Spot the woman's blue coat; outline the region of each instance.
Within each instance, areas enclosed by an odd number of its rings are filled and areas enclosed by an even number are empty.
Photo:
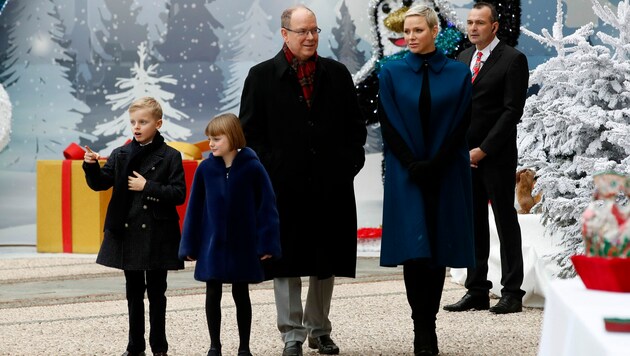
[[[439,184],[433,188],[439,191],[440,198],[436,206],[426,206],[419,186],[412,181],[407,170],[386,146],[384,151],[385,163],[383,225],[380,263],[384,266],[400,265],[406,261],[419,258],[431,258],[437,265],[455,267],[474,267],[473,218],[470,161],[469,150],[464,139],[458,145],[440,174]],[[431,95],[431,145],[426,150],[423,129],[419,113],[419,99],[423,79],[422,58],[410,52],[403,58],[386,62],[379,74],[379,94],[382,107],[392,125],[412,151],[416,160],[428,160],[435,156],[444,142],[469,112],[472,91],[470,70],[465,64],[449,59],[439,52],[429,59],[429,79]],[[427,237],[425,209],[438,209],[436,256],[432,256]]]
[[[227,177],[225,163],[221,157],[210,156],[201,162],[195,173],[183,227],[182,238],[179,251],[179,258],[184,259],[189,256],[196,260],[194,279],[201,281],[216,280],[226,283],[244,282],[255,283],[263,281],[265,278],[260,257],[268,253],[278,259],[281,255],[279,229],[279,221],[274,192],[268,176],[254,151],[249,148],[243,148],[237,153]]]

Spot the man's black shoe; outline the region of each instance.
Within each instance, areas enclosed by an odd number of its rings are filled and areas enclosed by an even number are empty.
[[[497,314],[504,314],[520,312],[522,311],[522,302],[519,298],[512,296],[507,295],[501,297],[499,301],[496,305],[489,309],[490,312]]]
[[[317,349],[320,354],[334,355],[339,354],[339,348],[330,337],[329,335],[323,335],[318,337],[308,337],[308,347],[313,349]]]
[[[467,293],[461,299],[461,300],[453,304],[446,305],[442,308],[447,311],[452,311],[456,312],[465,311],[473,309],[478,310],[489,310],[489,296],[474,296]]]
[[[303,356],[302,346],[302,342],[298,341],[290,341],[285,343],[285,346],[283,351],[282,356]]]

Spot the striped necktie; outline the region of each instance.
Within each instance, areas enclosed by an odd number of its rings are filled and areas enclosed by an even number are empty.
[[[473,83],[478,74],[481,66],[481,59],[483,55],[483,53],[482,52],[478,52],[477,55],[473,69],[472,81]]]

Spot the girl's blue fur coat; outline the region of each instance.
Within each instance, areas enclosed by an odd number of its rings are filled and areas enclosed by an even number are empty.
[[[196,260],[194,279],[201,281],[216,280],[226,283],[244,282],[255,283],[266,280],[260,256],[267,254],[279,259],[281,253],[279,231],[279,221],[274,192],[267,173],[253,150],[244,147],[239,152],[233,162],[228,175],[223,158],[211,156],[200,163],[195,173],[183,227],[182,238],[179,251],[180,260],[189,256]]]

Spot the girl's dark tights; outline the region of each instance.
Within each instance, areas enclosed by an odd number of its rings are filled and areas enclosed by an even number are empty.
[[[249,351],[249,346],[252,318],[252,310],[248,287],[248,283],[232,283],[232,294],[236,308],[236,312],[237,324],[239,332],[239,351]],[[221,313],[222,283],[215,280],[206,282],[206,303],[205,308],[211,343],[211,348],[221,349],[220,337]]]

